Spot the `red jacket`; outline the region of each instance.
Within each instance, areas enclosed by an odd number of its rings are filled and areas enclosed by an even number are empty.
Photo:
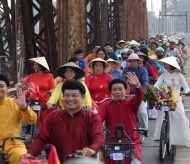
[[[115,100],[106,101],[105,103],[101,104],[98,113],[102,120],[103,123],[105,120],[106,126],[106,128],[110,131],[112,136],[115,136],[115,124],[123,124],[124,126],[124,130],[128,133],[130,129],[138,127],[137,126],[136,122],[137,112],[139,107],[142,101],[143,95],[142,87],[138,89],[135,89],[135,97],[134,97],[131,99],[124,99],[119,102],[118,102]],[[137,131],[133,132],[131,137],[133,142],[135,143],[135,153],[134,157],[137,158],[141,159],[140,142],[140,137]],[[110,164],[115,163],[115,162],[108,159],[104,159],[106,160],[104,161],[106,164]],[[128,159],[124,164],[129,164],[131,160],[132,159]],[[126,142],[128,140],[126,139],[122,139],[122,142]]]
[[[92,73],[86,77],[85,82],[85,83],[89,90],[91,97],[94,101],[100,101],[106,98],[107,97],[111,97],[111,93],[109,92],[108,87],[109,82],[113,79],[113,77],[107,73],[103,72],[101,75],[97,75],[94,73]]]
[[[63,158],[67,155],[72,153],[76,153],[77,150],[81,150],[86,147],[88,147],[98,152],[102,146],[103,140],[103,134],[102,125],[100,117],[96,114],[88,110],[81,110],[76,113],[72,116],[66,111],[68,110],[59,110],[53,112],[49,114],[45,121],[43,122],[41,127],[39,131],[31,145],[28,151],[31,155],[36,156],[43,150],[43,146],[46,144],[53,144],[55,147],[57,151],[58,156],[61,163],[63,162]]]

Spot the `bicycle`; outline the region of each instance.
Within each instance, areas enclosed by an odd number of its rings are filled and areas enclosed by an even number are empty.
[[[35,111],[37,115],[40,120],[44,120],[43,113],[46,112],[44,113],[49,113],[59,109],[61,109],[60,105],[56,104],[53,104],[51,108],[47,107],[46,103],[48,102],[44,100],[31,100],[27,101],[29,100],[25,101],[29,104],[27,105],[31,105],[29,106]],[[38,128],[39,126],[37,122],[35,124],[31,125],[30,131],[30,135],[31,141],[35,135],[38,131]]]
[[[122,124],[116,124],[115,127],[115,136],[112,136],[109,130],[108,129],[104,129],[104,139],[103,152],[104,158],[108,158],[114,161],[118,164],[120,164],[125,160],[128,158],[134,159],[134,148],[135,142],[134,144],[131,138],[131,133],[134,131],[143,132],[146,137],[149,129],[139,128],[134,128],[130,129],[129,133],[126,133]],[[127,138],[129,140],[126,142],[121,142],[121,138],[122,140],[123,138]],[[117,140],[117,142],[112,142],[109,140],[113,139],[114,141]],[[106,138],[108,134],[108,140],[106,143]]]
[[[168,155],[170,155],[174,147],[175,146],[170,144],[169,135],[169,130],[170,126],[169,119],[169,112],[171,111],[175,111],[171,109],[169,105],[168,106],[169,101],[164,101],[166,102],[159,103],[155,103],[155,105],[156,109],[164,112],[165,113],[163,122],[162,123],[160,136],[159,149],[159,156],[161,161],[163,161],[167,152]]]
[[[0,145],[1,150],[0,151],[0,163],[3,164],[8,164],[9,162],[7,159],[7,155],[9,155],[5,152],[5,148],[6,142],[9,140],[13,140],[11,141],[16,140],[24,141],[27,139],[25,137],[21,137],[11,136],[12,137],[7,137],[3,139],[3,141],[2,145]]]

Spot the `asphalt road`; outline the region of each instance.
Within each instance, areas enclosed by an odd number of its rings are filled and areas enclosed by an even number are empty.
[[[146,164],[173,164],[173,157],[174,159],[173,155],[168,156],[168,155],[165,156],[165,160],[162,162],[160,161],[159,156],[159,143],[155,143],[153,140],[154,130],[156,121],[154,120],[149,120],[149,128],[150,136],[146,138],[145,139],[144,143],[142,145],[142,156],[143,162],[141,163]]]

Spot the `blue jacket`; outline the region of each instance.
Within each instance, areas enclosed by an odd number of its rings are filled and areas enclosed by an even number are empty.
[[[119,71],[115,71],[111,72],[108,72],[108,74],[109,74],[114,78],[121,78],[121,72]]]
[[[147,84],[148,84],[148,75],[147,70],[143,67],[139,66],[136,68],[135,69],[131,68],[131,66],[127,67],[126,66],[122,73],[122,79],[127,80],[127,77],[124,75],[128,72],[134,72],[138,78],[139,82],[141,83],[143,91],[145,89]],[[133,85],[130,85],[130,94],[134,94],[135,93],[135,89]]]

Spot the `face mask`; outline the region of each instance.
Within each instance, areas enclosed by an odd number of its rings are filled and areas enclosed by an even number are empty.
[[[161,59],[165,56],[162,55],[157,55],[158,59]]]

